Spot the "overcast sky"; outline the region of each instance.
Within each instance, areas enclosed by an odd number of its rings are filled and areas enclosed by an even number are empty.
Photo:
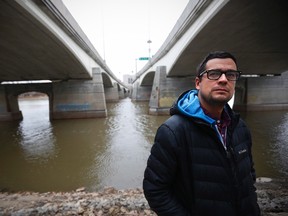
[[[99,0],[62,0],[68,9],[101,56],[106,62],[108,66],[117,77],[121,79],[124,74],[135,74],[136,66],[138,72],[148,61],[140,61],[138,57],[149,57],[149,44],[151,56],[156,53],[165,40],[188,3],[189,0]],[[153,42],[147,43],[148,39]]]

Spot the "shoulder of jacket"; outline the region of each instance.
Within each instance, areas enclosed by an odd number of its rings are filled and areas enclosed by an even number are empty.
[[[188,118],[184,116],[177,114],[176,114],[167,119],[162,125],[162,127],[166,127],[170,129],[168,130],[174,131],[174,132],[182,129],[188,127],[186,126],[190,125],[190,122],[193,121],[191,118]]]
[[[168,118],[164,123],[165,125],[174,126],[180,125],[184,123],[189,121],[189,119],[187,117],[177,114],[175,115],[174,115]]]

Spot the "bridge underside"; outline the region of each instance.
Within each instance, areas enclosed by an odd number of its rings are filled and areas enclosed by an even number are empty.
[[[0,25],[1,29],[0,38],[0,81],[38,80],[56,80],[79,79],[92,79],[92,77],[78,60],[64,44],[61,40],[54,35],[44,24],[37,20],[26,10],[14,1],[0,1]],[[45,9],[42,1],[35,1],[44,11]],[[54,17],[54,21],[57,22],[57,21]]]
[[[0,2],[0,97],[0,120],[18,120],[22,118],[21,111],[19,110],[17,98],[21,91],[39,91],[48,95],[50,104],[50,119],[83,118],[104,117],[107,115],[106,102],[116,101],[127,96],[123,84],[117,80],[113,73],[103,61],[93,46],[65,6],[62,1],[54,0],[47,0],[43,1],[35,0],[17,1],[5,0]],[[52,81],[50,84],[34,83],[40,80],[48,80]],[[48,90],[44,86],[51,86]],[[20,85],[18,81],[26,84]]]
[[[245,74],[255,74],[259,75],[270,74],[279,74],[288,70],[288,66],[287,62],[288,56],[288,30],[287,26],[288,20],[288,1],[282,0],[265,0],[261,1],[241,0],[232,0],[227,3],[191,41],[183,53],[179,56],[177,61],[168,73],[168,76],[187,76],[196,75],[195,70],[198,65],[206,54],[211,51],[218,50],[224,50],[232,52],[238,60],[240,69]]]

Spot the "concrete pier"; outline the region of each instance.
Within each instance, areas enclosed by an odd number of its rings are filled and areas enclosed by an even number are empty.
[[[111,87],[104,88],[105,96],[106,103],[107,102],[115,102],[119,101],[119,91],[117,83],[113,83],[115,84]]]
[[[107,111],[106,107],[104,89],[100,68],[93,68],[93,79],[86,81],[69,81],[65,82],[53,83],[53,102],[52,111],[51,115],[52,119],[63,119],[80,118],[84,118],[107,117]]]
[[[286,72],[281,74],[281,76],[266,76],[254,77],[242,78],[237,82],[234,106],[234,110],[254,111],[277,110],[288,110],[288,72]]]
[[[74,80],[46,83],[37,83],[15,84],[8,84],[0,85],[0,121],[5,121],[22,120],[23,116],[18,104],[18,96],[23,93],[36,91],[48,95],[49,101],[49,111],[50,119],[60,119],[83,118],[107,117],[107,112],[103,81],[100,68],[93,68],[93,79],[89,80]],[[119,98],[117,88],[114,92],[114,97]]]
[[[20,119],[24,118],[22,117],[22,113],[19,111],[18,102],[16,105],[13,101],[13,107],[10,107],[8,103],[7,104],[7,100],[5,88],[2,84],[2,86],[0,86],[0,121],[7,121]]]
[[[150,100],[152,85],[145,86],[141,86],[139,82],[139,80],[136,80],[138,81],[134,83],[133,86],[131,97],[132,100],[135,101],[148,101]]]
[[[171,106],[177,98],[182,92],[196,87],[195,86],[194,78],[190,77],[180,78],[170,78],[166,76],[166,67],[164,66],[157,66],[152,89],[152,90],[149,103],[149,114],[154,115],[165,115],[169,114],[169,111]]]

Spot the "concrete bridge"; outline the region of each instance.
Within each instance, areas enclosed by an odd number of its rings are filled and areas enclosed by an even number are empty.
[[[128,88],[115,76],[95,49],[87,37],[64,5],[61,0],[2,0],[0,3],[0,84],[0,120],[17,120],[22,119],[22,114],[18,105],[18,95],[30,91],[34,91],[46,93],[49,97],[50,115],[50,119],[81,118],[104,117],[107,115],[106,102],[117,101],[128,94]],[[50,83],[34,83],[41,80],[48,80]],[[23,85],[23,81],[28,81],[24,84]]]
[[[190,0],[187,6],[161,48],[137,74],[133,84],[132,99],[136,101],[143,100],[149,100],[150,114],[167,114],[169,108],[178,95],[183,91],[194,87],[194,81],[196,74],[196,68],[208,52],[216,50],[224,50],[229,51],[235,55],[238,61],[240,69],[244,74],[237,82],[234,105],[234,109],[243,110],[263,110],[288,109],[288,27],[288,1],[282,0],[258,0],[254,1],[248,0]]]

